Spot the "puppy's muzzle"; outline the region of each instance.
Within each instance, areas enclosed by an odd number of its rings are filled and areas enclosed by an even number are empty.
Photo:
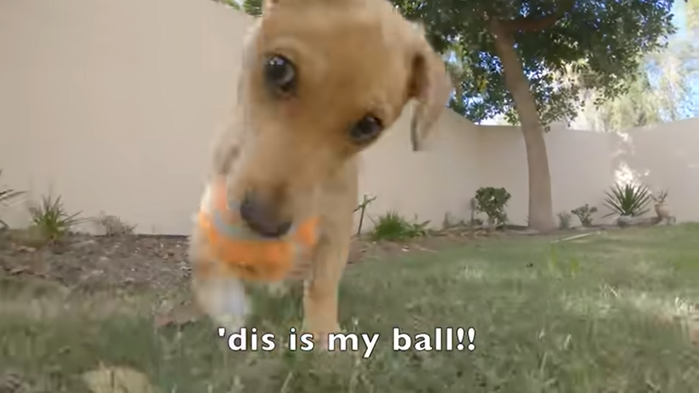
[[[264,237],[273,238],[281,237],[288,233],[292,225],[291,221],[280,218],[273,206],[257,196],[253,191],[246,192],[239,209],[241,217],[249,227],[253,231]]]

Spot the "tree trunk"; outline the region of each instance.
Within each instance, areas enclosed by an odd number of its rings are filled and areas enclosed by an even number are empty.
[[[552,210],[551,181],[546,147],[542,125],[540,121],[534,97],[530,90],[530,86],[519,58],[515,50],[512,33],[506,30],[497,18],[491,18],[490,22],[491,34],[493,35],[497,54],[503,65],[506,86],[512,95],[520,122],[526,148],[528,167],[529,199],[528,209],[529,213],[529,227],[539,231],[548,231],[556,228]]]

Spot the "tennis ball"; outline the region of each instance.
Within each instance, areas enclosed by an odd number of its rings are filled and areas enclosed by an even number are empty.
[[[232,208],[226,196],[226,184],[224,179],[215,179],[208,187],[198,218],[199,233],[207,240],[208,253],[212,259],[225,265],[227,273],[243,280],[269,282],[282,281],[298,261],[310,258],[318,238],[317,233],[318,219],[313,217],[294,225],[286,235],[280,238],[267,238],[257,235],[245,226],[237,208]]]
[[[318,238],[317,229],[319,219],[313,218],[303,221],[291,228],[287,235],[281,238],[269,239],[256,234],[247,228],[239,214],[238,209],[227,200],[225,179],[217,178],[208,185],[205,191],[196,221],[198,244],[207,249],[199,251],[206,257],[193,277],[193,288],[198,301],[206,313],[221,326],[233,331],[241,328],[252,311],[252,300],[248,293],[260,284],[266,287],[271,287],[283,281],[294,267],[308,261]]]

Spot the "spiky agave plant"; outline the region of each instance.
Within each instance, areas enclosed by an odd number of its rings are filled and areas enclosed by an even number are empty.
[[[648,212],[647,206],[651,198],[651,194],[647,186],[641,185],[624,184],[626,185],[615,184],[609,191],[605,192],[605,205],[613,211],[606,215],[605,217],[617,214],[621,216],[638,217]]]

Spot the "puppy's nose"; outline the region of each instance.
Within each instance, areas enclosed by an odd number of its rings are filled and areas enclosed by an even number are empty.
[[[247,192],[244,197],[240,207],[240,213],[241,217],[252,230],[263,236],[272,238],[276,237],[280,237],[286,234],[290,229],[291,225],[291,221],[281,220],[273,207],[265,203],[252,192]]]

